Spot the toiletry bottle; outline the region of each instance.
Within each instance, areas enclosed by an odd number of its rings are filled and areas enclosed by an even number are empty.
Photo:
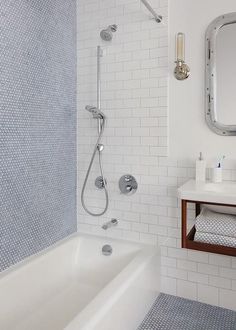
[[[222,181],[222,167],[223,161],[225,158],[224,154],[223,156],[219,158],[217,166],[218,167],[212,168],[212,182],[217,183],[223,182]]]
[[[222,182],[222,170],[221,166],[219,166],[215,168],[212,168],[212,182],[214,183],[218,183]]]
[[[199,157],[196,161],[196,181],[199,182],[205,182],[206,176],[206,162],[203,158],[202,156],[202,152],[201,151]]]

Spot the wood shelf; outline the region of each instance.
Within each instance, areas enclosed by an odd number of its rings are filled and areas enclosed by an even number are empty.
[[[219,254],[227,255],[232,256],[236,256],[236,248],[219,245],[204,243],[194,241],[194,236],[196,231],[195,226],[191,229],[189,233],[187,233],[187,203],[191,203],[195,204],[195,209],[196,217],[200,212],[200,206],[201,204],[205,204],[225,206],[236,207],[236,205],[230,204],[223,204],[206,202],[202,201],[186,200],[182,199],[181,201],[182,213],[182,248],[184,248],[201,251]]]

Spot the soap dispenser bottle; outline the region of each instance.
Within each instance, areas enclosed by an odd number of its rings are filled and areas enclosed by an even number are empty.
[[[202,153],[201,151],[199,157],[196,161],[196,182],[205,182],[206,178],[206,162],[203,158]]]

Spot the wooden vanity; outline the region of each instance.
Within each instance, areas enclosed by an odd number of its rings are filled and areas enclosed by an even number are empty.
[[[195,211],[196,217],[200,212],[201,208],[201,204],[208,204],[212,205],[225,206],[236,207],[236,183],[232,182],[213,183],[209,182],[197,182],[194,180],[190,180],[187,182],[178,189],[178,195],[181,200],[181,210],[182,242],[182,248],[197,250],[233,256],[236,256],[236,248],[219,245],[210,244],[206,243],[202,243],[194,241],[195,229],[194,225],[191,230],[187,233],[187,208],[188,204],[195,204]]]

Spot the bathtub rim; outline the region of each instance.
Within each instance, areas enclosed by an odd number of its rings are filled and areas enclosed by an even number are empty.
[[[53,252],[55,249],[67,244],[69,241],[73,241],[77,238],[84,238],[100,240],[105,240],[107,241],[103,243],[105,244],[112,244],[113,241],[123,243],[140,247],[139,251],[144,250],[156,250],[156,251],[160,250],[159,246],[157,245],[146,244],[138,241],[133,241],[122,239],[103,236],[95,235],[93,235],[85,233],[76,232],[54,243],[48,247],[22,260],[6,269],[1,272],[0,273],[0,281],[9,275],[9,276],[15,272],[16,271],[18,271],[23,268],[30,264],[32,262],[36,262],[38,258],[39,259],[44,257],[45,256],[49,253]]]

